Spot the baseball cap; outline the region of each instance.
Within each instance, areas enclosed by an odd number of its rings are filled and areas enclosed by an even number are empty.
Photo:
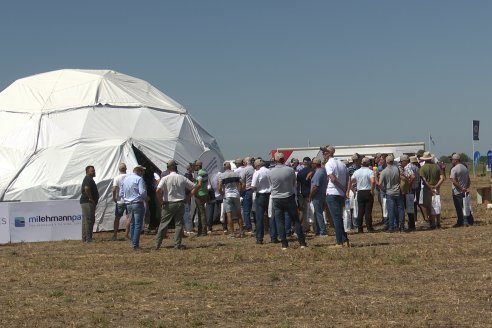
[[[309,157],[304,157],[303,160],[303,162],[311,162],[311,158]]]
[[[404,155],[400,156],[400,161],[409,161],[409,156],[407,155]]]
[[[461,158],[459,154],[458,153],[454,153],[452,156],[452,159],[456,160],[460,160]]]
[[[370,164],[370,159],[368,157],[364,157],[362,160],[362,164]]]
[[[323,147],[320,147],[320,150],[324,152],[329,152],[333,154],[334,154],[335,150],[335,147],[328,145],[327,145]]]
[[[168,161],[167,164],[168,167],[177,167],[177,162],[172,159]]]
[[[417,156],[410,156],[410,158],[409,158],[411,163],[418,163],[418,159]]]
[[[284,154],[281,152],[277,152],[275,155],[275,160],[278,161],[281,159],[284,159]]]

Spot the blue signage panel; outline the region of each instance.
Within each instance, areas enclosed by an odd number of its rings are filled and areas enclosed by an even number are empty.
[[[492,150],[489,150],[487,153],[488,169],[490,171],[492,171]]]
[[[474,167],[476,167],[480,158],[480,153],[479,151],[475,151],[474,155],[473,162]]]

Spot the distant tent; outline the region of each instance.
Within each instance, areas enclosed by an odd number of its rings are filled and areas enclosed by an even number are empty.
[[[184,171],[186,164],[205,156],[214,166],[224,160],[216,140],[191,117],[185,108],[145,81],[110,70],[70,70],[66,69],[40,74],[17,80],[0,94],[0,200],[36,201],[79,198],[81,182],[85,174],[86,165],[94,165],[96,169],[96,182],[101,196],[96,215],[96,230],[111,230],[114,218],[114,206],[111,196],[112,179],[118,172],[118,164],[125,161],[130,173],[134,166],[143,162],[154,171],[166,170],[166,161],[172,158],[176,160],[180,171]]]

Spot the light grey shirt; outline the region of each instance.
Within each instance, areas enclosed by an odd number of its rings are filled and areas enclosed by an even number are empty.
[[[470,185],[470,181],[468,169],[467,169],[463,164],[459,163],[453,167],[450,172],[450,178],[453,178],[462,188],[466,188],[468,189]],[[460,190],[453,184],[452,186],[453,194],[456,195],[461,194],[461,190]]]
[[[394,165],[388,165],[381,173],[380,179],[380,183],[381,187],[386,194],[390,196],[400,196],[400,176],[398,167]]]
[[[294,169],[285,165],[281,164],[277,164],[273,169],[271,169],[269,177],[271,186],[271,198],[276,199],[286,198],[293,195],[295,190],[296,176]]]
[[[186,189],[190,190],[194,188],[194,184],[187,178],[174,172],[170,172],[168,175],[161,179],[156,189],[160,189],[162,192],[162,197],[164,202],[172,202],[181,201],[185,200],[186,196]]]

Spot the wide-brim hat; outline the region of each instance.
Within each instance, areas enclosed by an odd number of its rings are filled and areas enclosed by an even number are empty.
[[[421,158],[420,159],[424,161],[431,160],[434,158],[433,154],[432,154],[429,152],[424,152]]]

